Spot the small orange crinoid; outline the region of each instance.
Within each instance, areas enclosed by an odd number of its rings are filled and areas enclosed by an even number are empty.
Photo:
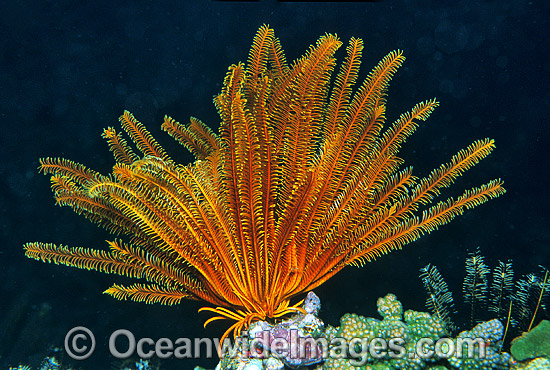
[[[142,125],[127,111],[120,118],[122,127],[140,153],[134,151],[120,133],[109,127],[103,134],[116,160],[112,174],[105,176],[69,160],[47,158],[41,160],[41,171],[50,175],[57,204],[69,207],[121,237],[109,243],[109,251],[30,243],[25,245],[26,255],[35,259],[142,279],[148,283],[128,286],[114,285],[105,292],[119,299],[175,304],[186,298],[206,301],[218,308],[202,308],[217,315],[206,322],[226,318],[236,321],[225,334],[233,330],[236,335],[253,321],[280,317],[299,309],[299,303],[290,305],[291,299],[320,285],[347,265],[358,265],[404,245],[450,221],[464,211],[504,193],[500,180],[494,180],[449,199],[433,204],[440,191],[490,153],[494,147],[493,139],[477,140],[424,178],[416,178],[397,155],[401,146],[439,103],[434,99],[421,102],[388,126],[385,121],[386,93],[389,81],[404,59],[401,51],[389,52],[354,92],[363,48],[362,39],[352,38],[347,48],[347,54],[334,80],[331,75],[337,64],[334,55],[341,43],[335,35],[325,34],[300,58],[288,65],[272,29],[262,25],[255,37],[247,64],[230,65],[221,93],[213,100],[222,119],[219,136],[195,117],[185,126],[166,116],[162,128],[193,153],[197,161],[186,165],[176,164]]]

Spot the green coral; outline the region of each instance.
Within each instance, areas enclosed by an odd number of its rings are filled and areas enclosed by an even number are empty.
[[[544,320],[530,331],[515,339],[512,343],[511,348],[511,352],[514,358],[519,361],[545,356],[550,357],[550,321]]]
[[[504,327],[500,320],[495,319],[476,325],[471,331],[463,331],[457,336],[457,340],[461,340],[465,341],[469,338],[472,343],[478,342],[472,348],[473,352],[471,356],[467,355],[467,344],[462,347],[462,356],[452,356],[447,361],[454,367],[458,369],[475,370],[488,370],[509,369],[513,361],[509,353],[501,352]],[[479,353],[483,349],[484,354]]]
[[[334,338],[341,338],[343,342],[355,344],[355,349],[350,345],[346,354],[335,350],[337,356],[329,355],[323,367],[325,369],[371,369],[376,370],[411,369],[424,369],[427,363],[435,361],[433,359],[419,357],[416,353],[416,343],[422,338],[429,338],[435,341],[445,335],[444,324],[427,313],[409,310],[404,313],[402,305],[393,294],[389,294],[377,300],[378,312],[383,320],[368,318],[355,314],[346,314],[341,319],[339,328],[327,328],[327,338],[334,342]],[[382,342],[389,343],[388,348],[377,351],[370,347],[379,337]],[[397,346],[392,348],[392,343]],[[361,338],[359,344],[357,338]]]
[[[479,350],[472,358],[448,357],[454,353],[452,346],[456,343],[456,339],[447,338],[444,322],[428,313],[410,310],[403,312],[403,306],[392,293],[377,300],[378,312],[383,319],[368,318],[355,314],[347,314],[342,317],[338,328],[328,327],[325,334],[331,345],[331,351],[322,368],[326,370],[338,369],[349,370],[419,370],[423,369],[440,370],[452,368],[473,370],[510,368],[510,354],[500,352],[503,329],[500,321],[494,320],[478,325],[471,331],[462,332],[458,338],[479,338],[487,354],[485,358],[479,358]],[[377,347],[380,341],[388,344],[386,349]],[[337,341],[340,337],[340,342],[349,344],[347,349]],[[397,346],[392,348],[391,341],[396,341]],[[438,341],[440,347],[436,349]]]

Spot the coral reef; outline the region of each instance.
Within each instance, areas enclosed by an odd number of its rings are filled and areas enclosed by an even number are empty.
[[[370,369],[374,370],[413,369],[447,369],[452,367],[459,369],[509,369],[512,363],[510,355],[501,351],[502,345],[503,326],[497,319],[477,325],[473,330],[460,333],[456,339],[446,338],[444,322],[426,313],[409,310],[403,313],[402,305],[392,293],[378,300],[378,312],[384,319],[367,318],[354,314],[346,314],[341,319],[340,328],[327,328],[326,333],[331,339],[342,338],[349,344],[356,338],[363,338],[362,344],[370,343],[370,347],[359,348],[349,347],[347,353],[340,352],[330,356],[323,365],[322,369]],[[471,356],[460,356],[455,344],[463,342],[467,338],[482,338],[477,343]],[[389,343],[388,350],[383,353],[372,349],[380,343]],[[483,346],[485,357],[479,355],[479,346]],[[392,349],[392,339],[395,345]],[[399,342],[394,341],[401,338]]]
[[[502,351],[502,342],[504,334],[504,327],[498,318],[490,321],[484,322],[477,325],[470,331],[463,331],[456,337],[462,339],[468,338],[474,340],[481,338],[483,342],[482,346],[473,346],[473,354],[466,353],[467,349],[462,348],[462,356],[452,356],[447,361],[454,367],[458,369],[465,369],[469,370],[480,369],[508,369],[513,362],[511,355]],[[483,350],[484,355],[479,352]]]
[[[426,362],[431,362],[433,359],[417,356],[416,349],[416,342],[422,338],[429,338],[434,342],[439,338],[445,335],[444,323],[434,318],[429,314],[410,310],[403,313],[403,307],[393,294],[389,294],[385,297],[377,299],[378,312],[384,319],[367,318],[354,314],[346,314],[340,319],[341,327],[327,331],[332,338],[342,338],[348,343],[352,343],[358,338],[362,338],[361,342],[362,348],[358,351],[357,346],[348,348],[348,353],[337,356],[331,356],[326,360],[323,369],[354,369],[367,364],[374,369],[379,368],[389,369],[424,368]],[[373,346],[373,340],[382,339],[381,343],[388,343],[398,337],[401,341],[398,348],[393,348],[397,351],[384,354],[373,352],[371,348],[367,348],[369,344]]]
[[[341,317],[339,327],[327,326],[318,318],[321,300],[311,291],[305,299],[300,311],[290,318],[276,322],[259,321],[253,324],[248,332],[243,332],[235,343],[225,342],[221,349],[223,356],[215,370],[272,370],[295,369],[326,370],[447,370],[451,369],[470,370],[550,370],[550,360],[547,352],[539,352],[515,359],[508,353],[502,351],[504,331],[502,321],[495,319],[481,323],[468,331],[463,331],[453,338],[447,335],[444,321],[428,313],[411,310],[405,311],[395,295],[389,294],[377,300],[379,319],[349,313]],[[515,340],[516,350],[527,353],[534,346],[539,348],[548,342],[550,322],[545,321],[530,332]],[[125,370],[160,370],[159,366],[151,366],[148,361],[140,360],[132,364],[121,364],[115,367]],[[39,370],[70,370],[60,365],[54,357],[47,357],[41,365]],[[20,365],[9,370],[32,370],[29,366]],[[531,359],[520,363],[515,360]],[[279,345],[287,342],[288,348]],[[194,370],[205,370],[199,366]],[[308,343],[302,348],[302,342]]]
[[[217,366],[215,370],[280,370],[285,366],[294,368],[319,362],[320,358],[309,352],[294,351],[296,358],[288,355],[293,351],[279,352],[274,350],[273,343],[278,338],[290,341],[290,346],[296,345],[300,338],[317,339],[316,355],[322,354],[325,361],[315,369],[372,370],[422,369],[439,370],[454,368],[470,370],[511,369],[514,363],[509,353],[502,352],[503,324],[498,320],[493,320],[479,324],[469,331],[463,331],[455,338],[448,338],[444,322],[428,313],[410,310],[404,311],[402,305],[393,294],[389,294],[377,301],[378,312],[382,319],[369,318],[354,314],[346,314],[341,318],[339,327],[327,326],[323,333],[323,323],[316,315],[320,306],[317,296],[311,293],[307,299],[315,303],[316,310],[308,309],[307,314],[298,314],[276,325],[260,322],[253,325],[246,339],[259,339],[259,347],[238,347],[238,352],[228,353]],[[291,328],[300,333],[292,337],[288,335]],[[259,354],[258,348],[269,352]]]

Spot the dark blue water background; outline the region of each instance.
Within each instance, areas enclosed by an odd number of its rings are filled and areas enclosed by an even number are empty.
[[[339,316],[349,311],[376,317],[376,299],[388,292],[395,292],[406,308],[423,309],[425,296],[417,271],[428,263],[437,265],[456,296],[458,323],[467,316],[462,303],[461,286],[466,255],[478,246],[492,267],[500,259],[512,259],[518,275],[538,270],[539,263],[550,267],[548,174],[550,93],[549,84],[548,4],[543,1],[494,1],[428,2],[331,3],[168,1],[93,1],[5,1],[0,7],[0,226],[0,368],[24,362],[36,366],[53,346],[61,346],[65,333],[75,325],[84,325],[95,331],[99,349],[91,359],[76,365],[85,369],[108,368],[107,338],[115,330],[123,327],[148,338],[213,337],[225,330],[224,324],[201,328],[207,315],[196,313],[201,304],[193,301],[172,307],[118,301],[100,293],[121,278],[30,261],[23,256],[22,243],[29,241],[44,241],[104,249],[108,234],[67,209],[54,206],[47,177],[37,174],[38,158],[48,156],[69,158],[107,173],[114,162],[100,135],[104,127],[116,125],[118,116],[126,108],[145,124],[175,159],[186,163],[192,157],[159,129],[165,113],[183,122],[195,115],[216,129],[219,121],[212,103],[229,64],[246,60],[253,35],[264,21],[274,27],[289,60],[296,58],[324,32],[337,33],[345,43],[353,35],[364,39],[363,77],[390,49],[403,49],[408,59],[393,80],[389,93],[387,117],[394,119],[420,101],[436,96],[442,105],[405,145],[402,155],[423,176],[476,139],[491,137],[496,139],[497,151],[457,182],[453,195],[497,177],[504,178],[507,194],[466,214],[438,231],[360,269],[348,268],[317,290],[324,304],[321,316],[329,323],[337,325]],[[204,359],[164,363],[165,369],[190,368],[196,364],[213,367],[216,361]]]

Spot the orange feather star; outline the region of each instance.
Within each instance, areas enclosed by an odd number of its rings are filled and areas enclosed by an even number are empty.
[[[290,299],[323,283],[347,265],[358,265],[404,245],[450,221],[465,211],[505,192],[499,179],[465,192],[460,196],[433,204],[440,191],[490,153],[494,147],[493,139],[477,140],[424,178],[414,177],[410,167],[402,168],[403,160],[397,156],[400,147],[439,103],[434,99],[419,103],[388,126],[385,122],[386,91],[390,80],[404,59],[401,51],[392,51],[382,60],[354,92],[364,44],[361,39],[351,38],[346,55],[333,82],[330,78],[337,64],[334,55],[341,43],[335,35],[326,34],[300,58],[288,65],[273,30],[263,25],[255,36],[247,64],[230,65],[221,93],[213,100],[222,120],[219,136],[195,117],[187,127],[166,116],[162,128],[193,153],[197,161],[186,166],[175,163],[144,127],[127,111],[120,118],[122,127],[141,154],[137,154],[123,137],[112,128],[105,129],[103,134],[116,160],[111,176],[104,176],[80,164],[57,158],[42,158],[40,170],[51,175],[52,188],[59,205],[67,206],[125,239],[109,242],[110,251],[68,247],[42,243],[27,243],[24,248],[28,257],[59,264],[123,275],[148,281],[128,286],[114,285],[105,292],[119,299],[176,304],[185,298],[205,301],[218,307],[202,308],[217,315],[205,322],[227,318],[236,321],[223,337],[233,330],[236,335],[253,321],[280,317],[300,309],[298,304],[290,305]]]

